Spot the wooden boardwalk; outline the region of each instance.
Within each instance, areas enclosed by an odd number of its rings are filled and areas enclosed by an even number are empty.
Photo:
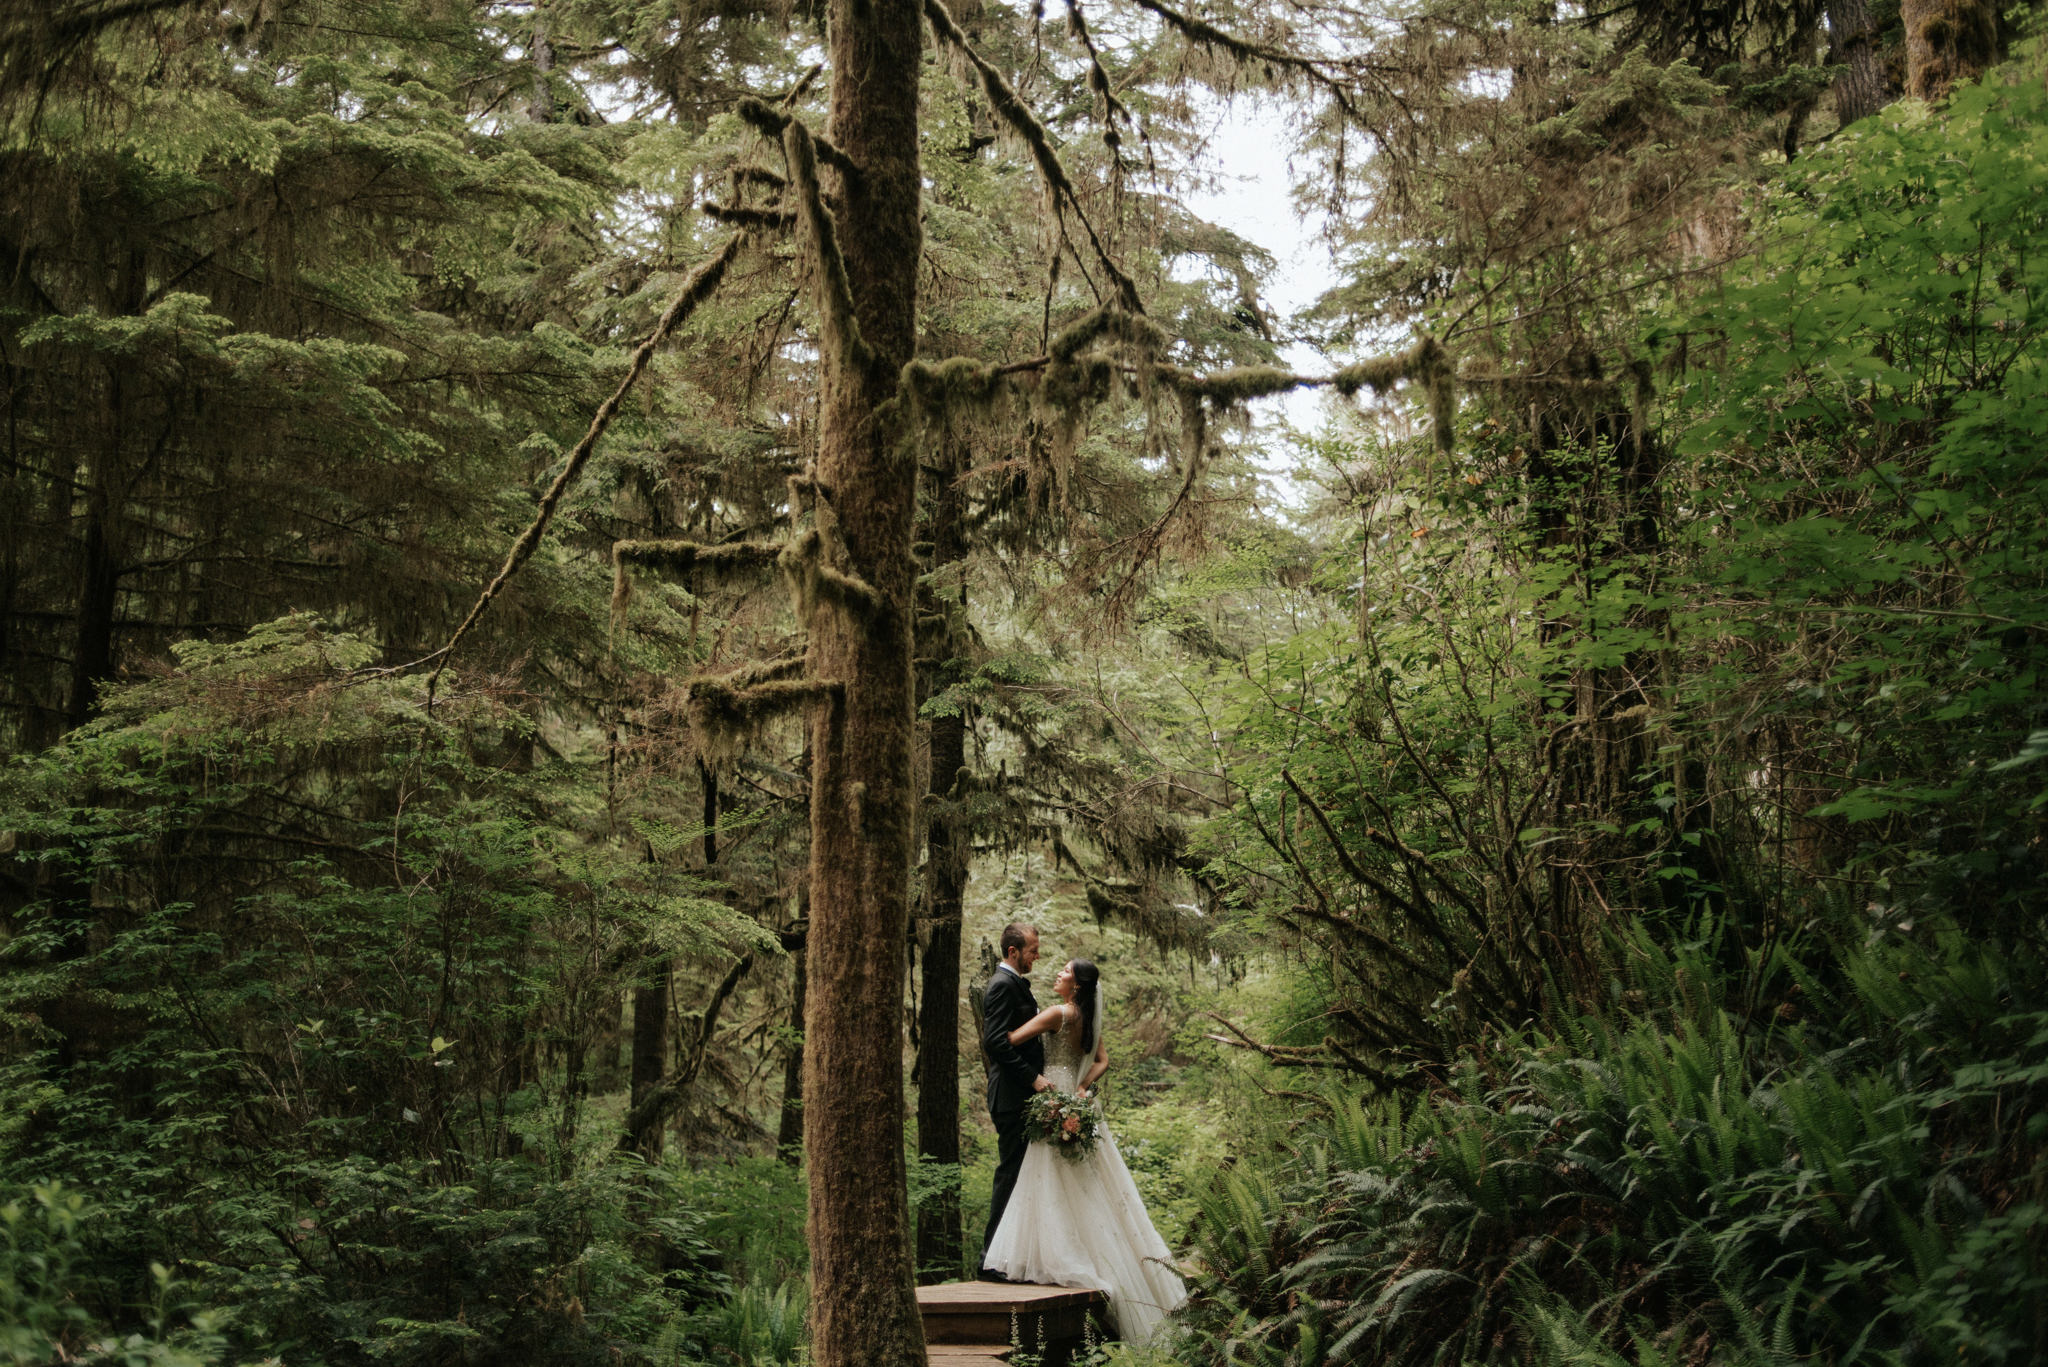
[[[973,1281],[921,1286],[916,1290],[932,1367],[989,1367],[1006,1362],[1015,1341],[1029,1351],[1042,1352],[1048,1367],[1058,1367],[1085,1341],[1091,1316],[1095,1319],[1097,1339],[1105,1338],[1106,1300],[1100,1292],[1073,1288]]]

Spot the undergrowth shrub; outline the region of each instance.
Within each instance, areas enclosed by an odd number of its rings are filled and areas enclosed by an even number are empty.
[[[2035,970],[1949,935],[1918,943],[1879,943],[1804,962],[1781,948],[1751,962],[1766,991],[1740,994],[1708,941],[1667,952],[1640,936],[1629,947],[1649,1010],[1509,1036],[1465,1055],[1435,1093],[1413,1100],[1328,1095],[1326,1112],[1271,1163],[1243,1162],[1208,1191],[1196,1228],[1201,1274],[1187,1318],[1208,1344],[1200,1361],[1273,1364],[1588,1361],[1907,1363],[2037,1361],[2048,1351],[2048,1275],[2041,1139],[2048,1123],[2048,1012],[2030,1008]],[[1744,998],[1779,1003],[1751,1017],[1734,1008]]]
[[[128,1367],[211,1367],[222,1359],[225,1342],[219,1331],[222,1315],[192,1305],[184,1287],[162,1263],[152,1263],[138,1275],[118,1279],[121,1284],[99,1287],[101,1296],[128,1301],[132,1320],[141,1327],[124,1331],[97,1319],[77,1293],[82,1282],[93,1276],[94,1254],[88,1232],[100,1213],[83,1194],[56,1183],[42,1183],[0,1196],[0,1362],[12,1367],[35,1367],[58,1362],[87,1362]]]

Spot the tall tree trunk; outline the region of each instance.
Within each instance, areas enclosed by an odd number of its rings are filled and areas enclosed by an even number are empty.
[[[115,610],[119,581],[113,484],[122,459],[124,385],[119,369],[109,367],[105,441],[89,468],[85,490],[78,581],[78,601],[72,656],[72,675],[66,705],[66,725],[77,728],[92,717],[99,684],[111,677],[113,668]]]
[[[1901,17],[1905,28],[1908,95],[1925,100],[1941,100],[1956,85],[1974,79],[1999,58],[1999,6],[1991,0],[1902,0]]]
[[[1831,0],[1826,12],[1829,41],[1828,61],[1843,68],[1833,87],[1834,107],[1839,125],[1846,126],[1878,111],[1891,96],[1879,57],[1876,30],[1867,0]]]
[[[966,716],[957,710],[931,721],[924,890],[926,928],[919,1027],[917,1136],[919,1157],[928,1163],[959,1165],[959,1002],[962,911],[968,878],[968,834],[958,822],[959,780],[966,766]],[[929,1197],[917,1220],[917,1260],[920,1276],[947,1279],[960,1274],[963,1233],[958,1189],[951,1186]],[[933,498],[933,571],[961,565],[967,554],[956,481],[961,461],[953,460]],[[964,582],[954,595],[927,594],[926,616],[935,623],[925,653],[938,662],[928,670],[927,695],[935,694],[949,682],[948,664],[961,650],[952,608],[964,612],[966,593]]]
[[[894,1367],[926,1361],[911,1256],[903,1138],[902,1019],[908,882],[914,846],[913,529],[916,473],[897,396],[900,370],[914,352],[916,274],[921,254],[918,112],[922,19],[917,0],[831,0],[829,29],[832,78],[829,135],[860,173],[829,172],[827,182],[861,346],[842,345],[828,319],[821,354],[818,486],[835,511],[845,568],[872,590],[863,608],[835,602],[810,618],[810,677],[840,683],[843,694],[814,713],[810,869],[812,889],[804,1068],[804,1136],[808,1165],[812,1352],[818,1367]]]

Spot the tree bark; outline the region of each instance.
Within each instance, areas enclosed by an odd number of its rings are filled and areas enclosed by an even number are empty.
[[[957,1166],[960,1161],[959,1124],[959,1000],[962,909],[968,876],[965,838],[949,815],[930,821],[926,873],[929,932],[925,945],[919,1027],[917,1138],[919,1156],[927,1162]],[[917,1260],[921,1274],[942,1280],[960,1276],[963,1233],[958,1190],[952,1187],[932,1195],[919,1214]],[[964,765],[965,718],[959,715],[935,719],[932,728],[932,793],[947,797],[951,779]]]
[[[1832,0],[1827,9],[1830,63],[1844,68],[1833,85],[1834,108],[1839,125],[1844,127],[1876,112],[1887,102],[1891,94],[1878,56],[1876,31],[1867,0]]]
[[[921,254],[918,111],[923,18],[917,0],[831,0],[829,29],[832,78],[829,135],[860,172],[829,171],[825,179],[862,346],[838,345],[829,321],[823,330],[817,487],[834,511],[846,554],[840,566],[871,589],[864,603],[822,601],[810,620],[808,673],[842,688],[834,702],[817,708],[812,721],[811,900],[804,1076],[813,1361],[821,1367],[895,1367],[926,1362],[910,1246],[904,1151],[903,1001],[908,882],[914,846],[912,630],[914,566],[911,554],[916,475],[897,394],[900,370],[914,352],[916,273]]]
[[[1989,0],[1902,0],[1901,15],[1905,30],[1907,65],[1907,94],[1930,102],[1944,97],[1957,85],[1974,79],[1999,58],[1999,6]]]

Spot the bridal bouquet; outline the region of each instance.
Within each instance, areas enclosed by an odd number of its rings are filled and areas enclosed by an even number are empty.
[[[1049,1144],[1064,1158],[1078,1162],[1093,1153],[1098,1139],[1101,1122],[1099,1113],[1093,1103],[1056,1088],[1049,1088],[1033,1095],[1026,1105],[1027,1134],[1034,1141]]]

